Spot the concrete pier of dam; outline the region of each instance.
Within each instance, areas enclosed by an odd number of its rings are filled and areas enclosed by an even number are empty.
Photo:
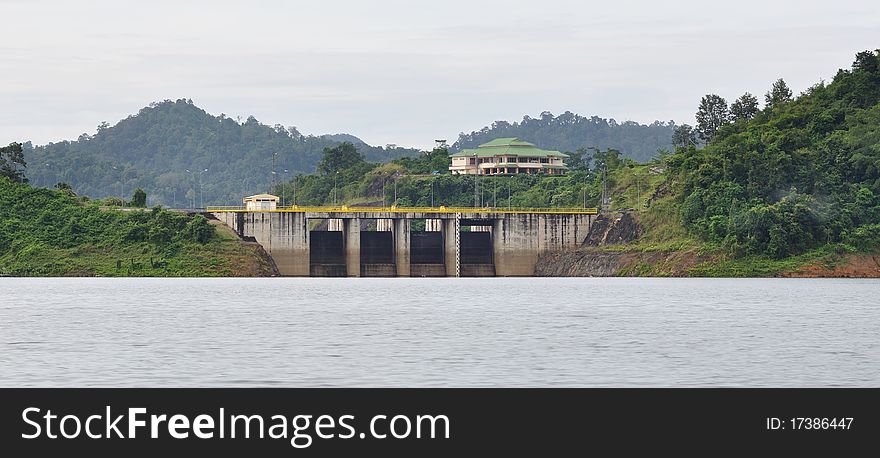
[[[293,207],[266,211],[247,211],[238,208],[208,207],[208,213],[232,228],[239,236],[254,239],[271,255],[281,274],[287,276],[412,277],[436,277],[533,276],[539,256],[547,252],[575,249],[583,243],[598,212],[594,209],[543,209],[521,210],[481,209],[434,209]],[[413,221],[424,221],[417,226],[425,230],[413,230]],[[317,224],[327,219],[329,224]],[[316,230],[319,226],[330,230]]]

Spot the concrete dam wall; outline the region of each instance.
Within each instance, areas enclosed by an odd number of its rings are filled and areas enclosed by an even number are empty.
[[[540,256],[548,252],[574,250],[584,242],[596,215],[587,213],[538,213],[489,211],[477,212],[401,212],[319,211],[215,211],[212,215],[229,226],[241,237],[252,237],[272,256],[282,276],[399,276],[533,276]],[[425,220],[426,231],[412,231],[413,220]],[[377,224],[362,225],[363,220],[374,220]],[[364,231],[365,226],[376,227],[376,231]]]

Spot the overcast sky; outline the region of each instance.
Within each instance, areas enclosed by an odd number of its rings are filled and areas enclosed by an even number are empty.
[[[86,1],[0,0],[0,144],[31,139],[36,144],[75,138],[83,132],[94,133],[101,120],[113,124],[151,102],[188,97],[209,113],[258,118],[262,123],[292,125],[307,134],[348,132],[372,144],[428,147],[438,138],[456,139],[458,132],[476,130],[496,120],[516,121],[545,110],[647,122],[658,119],[690,124],[700,96],[712,91],[732,100],[747,90],[762,96],[775,78],[784,77],[796,93],[850,65],[856,51],[880,48],[880,4],[877,0],[797,1],[752,0],[706,1],[508,1],[450,0],[426,2],[389,0],[307,1]]]

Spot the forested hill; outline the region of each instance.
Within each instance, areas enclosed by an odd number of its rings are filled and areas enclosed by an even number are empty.
[[[491,125],[468,134],[462,133],[451,149],[455,150],[472,148],[496,138],[507,137],[515,137],[527,140],[543,148],[572,152],[585,147],[611,148],[619,150],[624,156],[643,162],[655,157],[659,149],[670,150],[672,133],[675,125],[672,121],[666,122],[656,121],[646,126],[629,120],[620,124],[613,119],[606,119],[595,116],[587,118],[567,111],[557,116],[545,111],[537,119],[525,115],[521,122],[496,121]]]
[[[710,143],[704,148],[697,148],[692,141],[685,141],[666,161],[674,180],[681,188],[679,194],[682,222],[692,232],[729,248],[733,254],[769,255],[778,258],[801,253],[822,245],[839,243],[842,249],[872,251],[880,249],[880,51],[858,53],[851,69],[839,70],[830,84],[819,83],[795,98],[782,80],[778,80],[766,96],[767,105],[759,111],[753,96],[747,93],[730,107],[731,118],[725,98],[710,93],[701,102],[697,129]],[[753,108],[742,111],[744,104]]]
[[[251,116],[243,122],[222,115],[214,116],[193,104],[190,99],[154,103],[112,126],[102,122],[94,135],[83,134],[75,141],[65,141],[32,148],[26,143],[24,155],[28,165],[26,174],[34,185],[52,187],[58,182],[67,182],[79,194],[97,198],[125,194],[128,198],[136,187],[147,190],[150,205],[159,203],[171,206],[183,206],[194,197],[197,205],[203,200],[205,204],[239,203],[243,194],[268,191],[271,181],[272,152],[277,152],[278,181],[289,179],[293,173],[313,173],[325,147],[332,147],[343,141],[353,142],[367,160],[381,162],[416,153],[413,149],[372,147],[353,136],[345,134],[306,136],[291,127],[264,125]],[[198,183],[201,177],[201,194]]]

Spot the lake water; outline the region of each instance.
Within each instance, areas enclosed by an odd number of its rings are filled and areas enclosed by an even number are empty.
[[[0,278],[0,386],[137,386],[141,387],[272,386],[308,387],[331,386],[520,386],[541,387],[564,386],[880,386],[880,280],[548,278],[416,279],[58,279]]]

